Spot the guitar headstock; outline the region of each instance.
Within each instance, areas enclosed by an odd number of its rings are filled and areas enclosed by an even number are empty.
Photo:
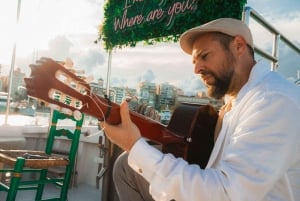
[[[27,90],[28,95],[41,100],[45,102],[53,107],[57,110],[68,110],[75,111],[86,112],[88,103],[90,104],[91,97],[90,87],[84,80],[78,77],[63,66],[57,62],[49,58],[42,58],[34,64],[30,64],[31,72],[31,76],[28,78],[24,78],[25,83]]]

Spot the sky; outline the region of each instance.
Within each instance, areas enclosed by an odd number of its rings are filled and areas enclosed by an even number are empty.
[[[92,76],[96,82],[100,77],[106,81],[109,56],[100,43],[93,43],[98,37],[98,27],[103,19],[103,10],[104,0],[20,0],[20,17],[17,21],[17,10],[18,0],[0,0],[0,62],[2,66],[1,75],[8,74],[12,66],[13,46],[17,47],[15,53],[16,57],[14,69],[19,68],[29,76],[30,72],[29,64],[33,63],[40,57],[50,57],[56,60],[72,59],[77,70],[84,70],[87,76]],[[158,84],[167,82],[183,89],[187,94],[194,93],[198,90],[204,90],[204,87],[198,77],[193,74],[193,67],[190,56],[184,53],[177,43],[164,43],[148,46],[139,43],[137,47],[117,49],[112,52],[110,85],[136,88],[138,81],[151,81]],[[300,48],[300,0],[248,0],[246,4],[255,10],[282,33]],[[296,80],[300,69],[300,56],[282,45],[279,53],[280,61],[278,71],[291,80]],[[268,33],[255,22],[250,21],[250,27],[254,38],[255,44],[261,48],[269,51],[272,46],[272,36]]]

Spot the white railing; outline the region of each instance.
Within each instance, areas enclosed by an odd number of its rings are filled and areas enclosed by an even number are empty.
[[[268,60],[271,61],[272,65],[271,66],[271,70],[275,71],[277,70],[279,57],[278,56],[278,45],[280,40],[293,50],[300,55],[300,48],[298,47],[292,42],[284,35],[281,33],[274,27],[263,18],[260,14],[250,7],[246,6],[244,9],[243,13],[243,17],[242,19],[245,24],[249,25],[250,18],[255,20],[257,22],[273,35],[273,41],[272,54],[268,53],[268,52],[261,49],[255,45],[254,49],[255,53],[256,53]]]

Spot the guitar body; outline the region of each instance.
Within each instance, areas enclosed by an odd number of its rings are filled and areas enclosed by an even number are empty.
[[[75,117],[83,113],[93,116],[106,123],[115,125],[121,123],[120,112],[120,108],[118,104],[112,102],[106,98],[98,96],[91,91],[89,84],[65,68],[57,62],[48,58],[42,58],[35,64],[31,64],[31,77],[24,79],[27,90],[27,95],[41,100],[56,110],[60,110]],[[181,104],[176,109],[173,114],[169,124],[166,126],[143,115],[136,112],[130,111],[131,120],[135,123],[140,130],[143,137],[162,145],[162,151],[166,153],[171,153],[178,157],[186,159],[189,163],[198,164],[201,168],[205,168],[209,158],[214,142],[214,131],[218,115],[215,109],[209,105],[203,105]]]
[[[207,163],[214,145],[214,130],[217,122],[218,114],[216,110],[210,105],[180,104],[175,110],[170,121],[167,128],[172,132],[180,134],[184,140],[181,142],[177,142],[166,144],[161,148],[164,153],[172,153],[177,157],[181,157],[188,161],[191,164],[197,164],[204,169]]]

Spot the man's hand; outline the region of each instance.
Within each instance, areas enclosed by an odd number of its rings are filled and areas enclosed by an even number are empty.
[[[129,113],[128,105],[126,101],[123,101],[120,106],[120,108],[121,124],[117,125],[110,125],[104,122],[100,122],[101,127],[104,128],[105,133],[109,140],[113,143],[119,146],[124,150],[126,151],[130,151],[130,150],[135,143],[141,136],[140,132],[136,125],[131,121]]]

